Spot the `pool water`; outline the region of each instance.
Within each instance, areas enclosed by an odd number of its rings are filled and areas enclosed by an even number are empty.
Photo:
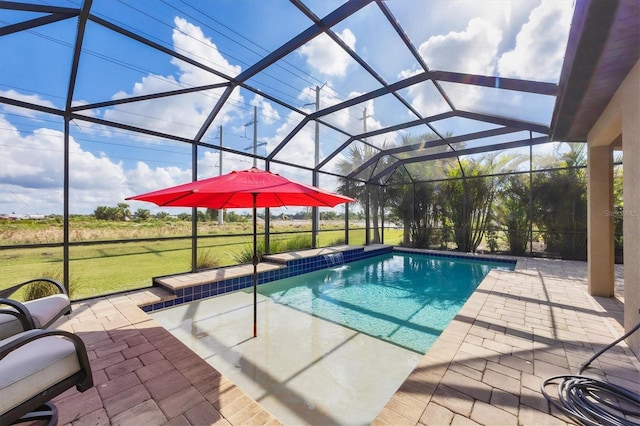
[[[419,362],[426,350],[491,268],[512,269],[507,263],[481,263],[459,259],[395,253],[379,256],[258,286],[257,327],[259,337],[253,338],[253,289],[249,288],[156,311],[149,315],[285,425],[369,425]]]
[[[416,254],[394,253],[338,266],[260,285],[257,292],[269,297],[275,302],[341,325],[419,353],[425,353],[456,314],[491,269],[513,269],[513,265],[500,262],[490,262]]]

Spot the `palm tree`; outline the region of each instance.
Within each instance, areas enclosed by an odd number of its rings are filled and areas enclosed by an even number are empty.
[[[381,243],[379,224],[379,219],[382,209],[382,194],[381,187],[379,182],[363,182],[359,180],[348,180],[345,178],[339,178],[338,192],[342,194],[358,199],[361,203],[366,199],[368,191],[369,199],[369,206],[365,205],[364,208],[369,208],[372,215],[373,229],[373,236],[372,243]],[[347,175],[361,166],[367,161],[379,153],[379,150],[368,144],[360,143],[356,142],[351,145],[348,150],[345,158],[341,159],[337,164],[337,173],[343,176]],[[376,166],[380,167],[379,163],[375,163],[365,169],[371,172]],[[383,149],[391,147],[385,142],[383,145]]]
[[[129,220],[131,216],[131,212],[129,208],[129,204],[125,203],[118,203],[117,208],[116,214],[118,220]]]
[[[496,153],[487,154],[480,158],[469,158],[459,161],[457,165],[449,164],[447,174],[450,179],[442,183],[442,200],[448,219],[452,222],[454,229],[454,236],[458,251],[474,252],[481,243],[488,225],[495,213],[493,209],[494,199],[505,178],[501,176],[492,176],[496,171],[501,170],[509,164],[516,164],[522,161],[524,157],[518,156],[502,155]]]
[[[497,219],[504,228],[506,233],[506,237],[509,244],[509,253],[518,256],[525,254],[527,245],[531,237],[530,230],[530,190],[528,180],[518,175],[510,175],[506,179],[502,188],[498,193],[498,200],[495,208]]]
[[[399,167],[389,180],[390,184],[387,199],[392,206],[396,215],[403,220],[404,230],[403,244],[423,248],[429,248],[435,230],[441,223],[441,216],[442,210],[439,197],[439,185],[428,181],[437,179],[439,170],[450,160],[433,160],[427,162],[413,163],[409,166],[410,170]],[[435,133],[428,133],[418,136],[404,135],[401,142],[403,146],[411,146],[439,139]],[[437,153],[447,151],[447,145],[427,148],[432,153]],[[407,153],[396,154],[401,159],[410,157]],[[448,138],[452,135],[449,131],[444,137]]]
[[[535,222],[544,228],[544,239],[548,252],[566,259],[586,260],[586,177],[583,167],[586,162],[586,155],[585,144],[577,143],[568,143],[569,150],[561,155],[562,160],[560,165],[564,169],[536,173],[533,190],[535,205],[534,218]]]

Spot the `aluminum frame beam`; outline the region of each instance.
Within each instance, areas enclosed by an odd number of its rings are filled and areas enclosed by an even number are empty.
[[[496,151],[516,148],[545,143],[551,141],[547,135],[535,138],[529,138],[510,142],[481,146],[483,147],[470,148],[457,151],[431,154],[403,159],[396,163],[384,169],[376,175],[372,176],[370,180],[374,180],[377,181],[394,170],[401,165],[411,164],[411,163],[441,159],[464,156],[469,155],[492,151]]]

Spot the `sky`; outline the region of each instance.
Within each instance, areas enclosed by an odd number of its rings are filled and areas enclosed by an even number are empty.
[[[87,25],[70,104],[78,108],[106,101],[225,82],[219,73],[232,79],[309,27],[313,23],[288,1],[218,0],[210,3],[193,0],[94,0],[91,14],[202,64],[201,68],[115,32],[91,20]],[[489,0],[395,0],[386,4],[430,69],[558,83],[573,9],[573,0],[527,1]],[[185,141],[194,137],[224,92],[220,87],[204,91],[151,100],[77,110],[84,117],[71,120],[69,144],[69,207],[72,214],[91,214],[97,206],[115,206],[129,196],[192,181],[192,145],[132,132],[90,121],[95,118],[172,135]],[[61,117],[0,102],[0,214],[61,214],[63,210],[64,152],[64,125]],[[380,87],[380,83],[326,34],[312,39],[247,81],[248,85],[307,114],[314,111],[318,87],[320,109],[348,100]],[[61,110],[66,106],[78,20],[69,19],[0,37],[0,97]],[[202,139],[211,145],[222,145],[237,152],[251,152],[255,141],[259,155],[272,152],[302,119],[303,115],[244,88],[235,88]],[[363,58],[384,81],[391,84],[422,71],[374,2],[331,28],[339,40]],[[555,99],[549,96],[533,95],[452,83],[441,83],[456,108],[514,118],[549,125]],[[352,134],[383,128],[415,118],[403,104],[389,94],[324,117],[326,125],[320,125],[320,162],[347,139],[336,127]],[[314,124],[308,124],[275,156],[276,160],[307,167],[314,167]],[[424,117],[451,110],[430,81],[399,91],[406,101]],[[454,118],[432,123],[437,132],[459,135],[492,127],[478,121]],[[220,151],[201,148],[197,154],[198,178],[220,174]],[[403,136],[419,136],[427,132],[423,126],[367,139],[376,146],[399,144]],[[222,173],[252,167],[252,158],[225,151],[222,156]],[[310,185],[311,171],[273,162],[270,170]],[[315,0],[303,3],[320,19],[344,3],[338,1]],[[2,27],[41,16],[34,13],[0,10]],[[346,158],[343,151],[321,169],[333,173]],[[321,174],[320,187],[335,191],[336,178]],[[78,0],[47,0],[44,4],[78,8]],[[167,211],[147,203],[127,202],[133,211],[139,208]]]

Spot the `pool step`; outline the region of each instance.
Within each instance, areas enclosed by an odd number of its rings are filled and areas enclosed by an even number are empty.
[[[246,289],[253,286],[253,265],[245,264],[191,273],[186,273],[154,278],[153,285],[163,289],[174,295],[173,299],[160,301],[141,307],[147,312],[165,308],[234,291]],[[263,256],[263,261],[257,265],[258,274],[257,285],[327,268],[336,265],[335,255],[340,257],[340,263],[346,263],[393,251],[393,246],[381,245],[375,245],[368,248],[361,246],[349,246],[345,245]]]
[[[208,270],[164,277],[154,279],[154,283],[171,291],[204,284],[209,284],[231,279],[253,275],[253,265],[249,264],[240,265]],[[267,262],[262,262],[257,265],[258,274],[270,271],[286,268],[286,265]]]

